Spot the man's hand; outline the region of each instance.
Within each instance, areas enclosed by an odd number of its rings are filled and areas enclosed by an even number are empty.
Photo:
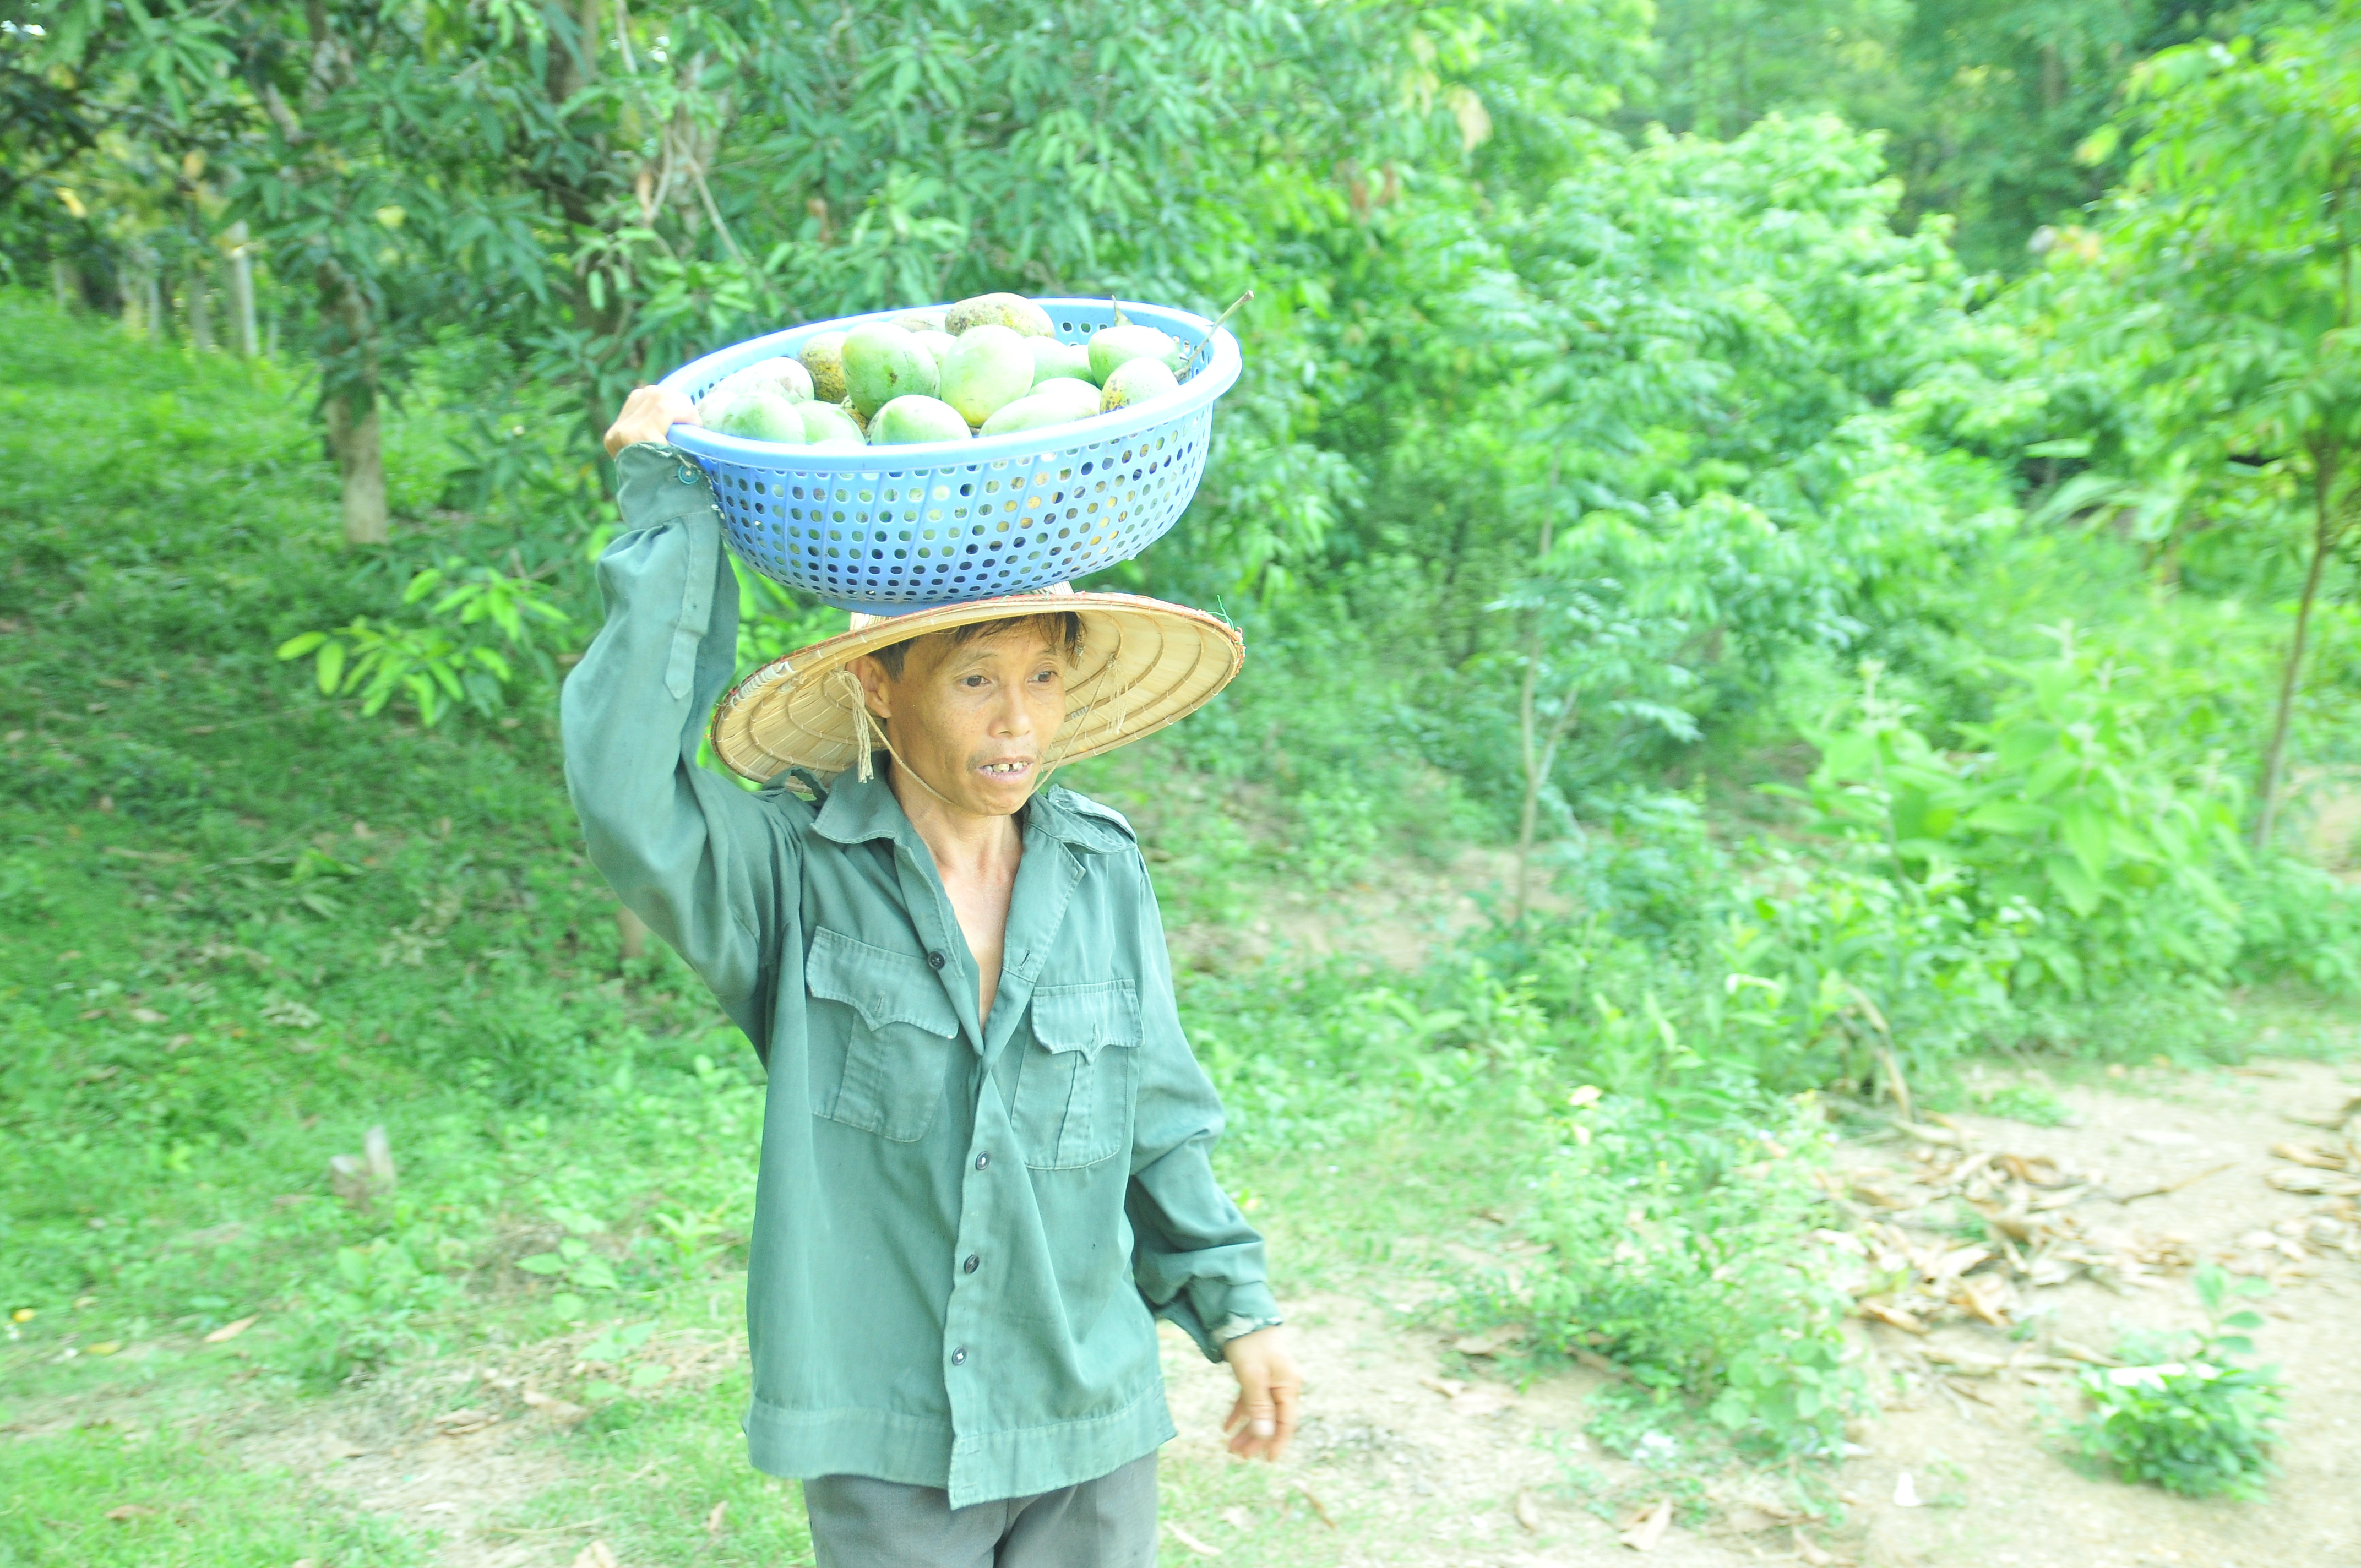
[[[1277,1462],[1282,1458],[1298,1425],[1301,1379],[1284,1328],[1273,1326],[1232,1339],[1224,1345],[1224,1354],[1239,1384],[1239,1397],[1224,1427],[1233,1454]]]
[[[665,443],[669,428],[675,423],[697,424],[695,405],[682,394],[653,386],[641,386],[631,393],[623,409],[604,436],[604,447],[610,458],[629,445],[642,442]]]

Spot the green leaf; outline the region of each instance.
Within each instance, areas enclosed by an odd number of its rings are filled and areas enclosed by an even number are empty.
[[[563,1272],[566,1267],[566,1261],[556,1254],[544,1252],[519,1258],[517,1266],[527,1272],[543,1276],[553,1276]]]
[[[312,631],[300,634],[282,642],[276,650],[276,657],[282,661],[299,658],[315,650],[327,641],[327,633],[320,631]]]

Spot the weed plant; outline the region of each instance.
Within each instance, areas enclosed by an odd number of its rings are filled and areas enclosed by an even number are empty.
[[[2274,1468],[2269,1456],[2284,1406],[2284,1386],[2274,1367],[2236,1365],[2255,1353],[2249,1334],[2264,1323],[2253,1310],[2228,1310],[2233,1297],[2268,1294],[2268,1283],[2253,1278],[2233,1282],[2220,1267],[2208,1265],[2193,1277],[2207,1322],[2202,1332],[2174,1336],[2133,1336],[2122,1347],[2129,1365],[2084,1371],[2079,1380],[2091,1410],[2067,1427],[2067,1436],[2081,1457],[2127,1483],[2150,1484],[2184,1496],[2260,1499]]]

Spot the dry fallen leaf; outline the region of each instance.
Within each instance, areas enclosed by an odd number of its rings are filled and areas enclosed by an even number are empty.
[[[577,1425],[592,1413],[588,1408],[566,1400],[544,1394],[527,1386],[521,1397],[526,1405],[550,1420],[562,1426]]]
[[[149,1025],[159,1025],[167,1021],[165,1014],[153,1009],[143,1006],[135,1006],[129,1010],[129,1017],[137,1023]]]
[[[1478,1334],[1461,1337],[1454,1342],[1453,1349],[1460,1354],[1471,1356],[1493,1356],[1521,1342],[1525,1337],[1526,1330],[1522,1325],[1504,1323]]]
[[[706,1530],[709,1539],[719,1539],[725,1527],[728,1504],[727,1499],[715,1503],[708,1514],[706,1524]]]
[[[571,1568],[620,1568],[610,1548],[602,1541],[593,1541],[581,1551],[574,1561]]]
[[[1201,1556],[1211,1558],[1222,1555],[1222,1550],[1198,1539],[1176,1521],[1166,1520],[1166,1529],[1181,1545]]]
[[[1242,1506],[1234,1505],[1223,1510],[1220,1518],[1232,1528],[1242,1531],[1252,1529],[1252,1518],[1247,1509]]]
[[[368,1451],[334,1431],[323,1435],[320,1441],[319,1451],[323,1456],[331,1460],[363,1456]]]
[[[1798,1558],[1812,1568],[1826,1568],[1837,1561],[1832,1555],[1810,1541],[1798,1526],[1792,1533]]]
[[[1417,1379],[1421,1385],[1448,1398],[1455,1398],[1467,1387],[1462,1380],[1422,1375]]]
[[[1925,1334],[1927,1331],[1927,1326],[1910,1312],[1881,1302],[1864,1299],[1856,1305],[1861,1316],[1914,1334]]]
[[[1639,1552],[1652,1552],[1660,1543],[1671,1521],[1673,1507],[1668,1499],[1658,1499],[1620,1532],[1619,1539],[1623,1545]]]
[[[462,1408],[435,1418],[434,1424],[443,1436],[459,1436],[481,1431],[499,1423],[502,1418],[496,1412],[489,1412],[471,1408]]]
[[[236,1337],[258,1320],[258,1313],[225,1324],[203,1336],[203,1343],[219,1343]]]
[[[1517,1396],[1509,1390],[1488,1385],[1471,1385],[1451,1398],[1450,1407],[1455,1414],[1472,1419],[1492,1415],[1514,1408],[1518,1402]]]
[[[1994,1274],[1979,1274],[1960,1279],[1952,1297],[1953,1301],[1965,1309],[1973,1316],[1994,1327],[2006,1328],[2011,1321],[2013,1302],[2011,1290],[2005,1279]]]
[[[1514,1500],[1514,1515],[1519,1525],[1530,1533],[1538,1534],[1543,1530],[1543,1523],[1537,1500],[1531,1490],[1519,1490]]]
[[[160,1510],[148,1506],[126,1504],[106,1511],[104,1518],[119,1522],[126,1522],[137,1519],[156,1516]]]

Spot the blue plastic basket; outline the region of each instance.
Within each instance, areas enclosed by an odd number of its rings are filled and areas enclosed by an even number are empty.
[[[816,453],[675,424],[668,438],[711,477],[732,546],[762,576],[838,608],[885,614],[1049,587],[1129,559],[1170,529],[1195,493],[1208,453],[1213,402],[1236,380],[1242,363],[1235,337],[1191,313],[1124,302],[1124,316],[1193,345],[1206,343],[1176,396],[1047,430],[970,440],[875,447],[860,452]],[[703,356],[665,378],[662,385],[697,400],[733,371],[774,356],[794,356],[812,335],[907,314],[913,307],[796,326]],[[1108,300],[1038,300],[1063,341],[1080,343],[1115,318]]]

